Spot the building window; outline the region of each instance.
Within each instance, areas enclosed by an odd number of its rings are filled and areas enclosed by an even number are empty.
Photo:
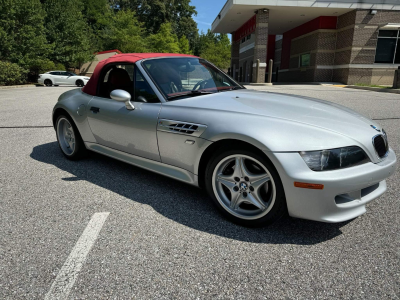
[[[300,55],[300,59],[299,63],[300,67],[305,67],[310,66],[310,53],[305,53],[307,54],[302,54]]]
[[[247,36],[247,40],[249,40],[251,38],[251,34]]]
[[[378,38],[375,59],[375,63],[381,63],[400,64],[400,50],[398,41],[400,37],[399,34],[399,30],[379,30]]]
[[[247,38],[243,37],[241,42],[243,43],[247,40],[245,39]]]

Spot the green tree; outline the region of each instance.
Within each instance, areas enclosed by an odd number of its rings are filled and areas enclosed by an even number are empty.
[[[191,16],[186,16],[188,17],[181,17],[179,21],[176,25],[175,31],[177,32],[178,37],[180,37],[184,36],[188,39],[189,43],[191,49],[194,49],[196,40],[198,36],[198,33],[197,24]]]
[[[61,62],[63,64],[67,67],[80,67],[84,62],[88,61],[93,57],[92,52],[92,48],[90,44],[90,31],[87,23],[82,14],[83,6],[83,2],[80,0],[46,0],[44,6],[47,13],[45,25],[47,32],[47,39],[49,42],[54,44],[54,50],[51,56],[53,61]]]
[[[90,43],[92,48],[94,52],[102,51],[105,49],[104,40],[101,34],[104,29],[109,26],[113,16],[113,11],[108,0],[84,0],[84,6],[83,13],[90,30]]]
[[[218,67],[222,69],[226,70],[230,67],[231,47],[230,40],[226,34],[216,35],[216,41],[211,41],[213,40],[208,41],[200,56],[205,59],[210,61]]]
[[[156,34],[152,34],[148,39],[149,45],[152,52],[165,53],[180,53],[180,46],[178,38],[176,34],[172,32],[172,27],[170,23],[165,23],[161,25],[160,30]]]
[[[218,43],[219,41],[219,35],[212,33],[210,29],[209,28],[205,34],[203,31],[202,31],[200,35],[196,38],[195,46],[193,50],[194,50],[194,54],[199,57],[204,50],[210,43]]]
[[[185,36],[188,38],[191,48],[194,49],[194,44],[198,34],[197,25],[193,18],[197,13],[194,6],[190,5],[190,0],[111,0],[111,3],[114,8],[121,9],[130,9],[135,11],[140,22],[144,23],[146,28],[150,34],[156,34],[164,23],[170,23],[174,33],[179,37]]]
[[[180,50],[179,53],[184,54],[193,54],[191,50],[190,51],[190,47],[188,39],[184,36],[182,36],[179,40],[179,46]]]
[[[103,29],[101,34],[104,46],[104,50],[118,49],[125,53],[131,53],[150,52],[147,43],[145,30],[142,24],[138,21],[134,12],[130,10],[120,10],[112,14],[109,24]]]
[[[24,68],[27,68],[33,71],[37,70],[37,66],[44,64],[49,63],[48,56],[52,50],[52,46],[46,40],[44,24],[45,13],[39,0],[0,0],[0,60],[6,60],[15,63]]]

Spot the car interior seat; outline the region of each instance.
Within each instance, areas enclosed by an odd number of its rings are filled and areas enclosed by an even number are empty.
[[[124,90],[130,93],[133,98],[133,84],[128,73],[125,69],[117,68],[115,68],[110,71],[108,79],[109,93],[109,94],[114,90],[119,89]]]

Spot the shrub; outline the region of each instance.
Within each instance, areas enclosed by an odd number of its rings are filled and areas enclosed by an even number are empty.
[[[55,63],[55,69],[53,70],[64,71],[66,70],[65,66],[61,63]]]
[[[30,71],[36,74],[39,74],[44,73],[48,71],[52,71],[55,70],[55,63],[47,59],[39,59],[32,61],[29,65],[29,67]]]
[[[7,85],[22,84],[26,82],[26,81],[28,70],[25,69],[14,63],[7,62],[5,61],[0,61],[0,85]]]
[[[27,65],[29,69],[28,80],[31,82],[36,82],[38,78],[38,75],[46,72],[55,70],[55,63],[47,59],[39,58],[33,60],[29,61],[30,62],[25,65]]]

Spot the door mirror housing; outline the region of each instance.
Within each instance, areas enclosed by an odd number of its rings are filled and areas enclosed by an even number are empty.
[[[133,104],[131,102],[131,94],[126,91],[118,89],[114,90],[110,93],[111,100],[112,99],[119,102],[124,102],[127,109],[130,110],[134,110],[135,108]]]

